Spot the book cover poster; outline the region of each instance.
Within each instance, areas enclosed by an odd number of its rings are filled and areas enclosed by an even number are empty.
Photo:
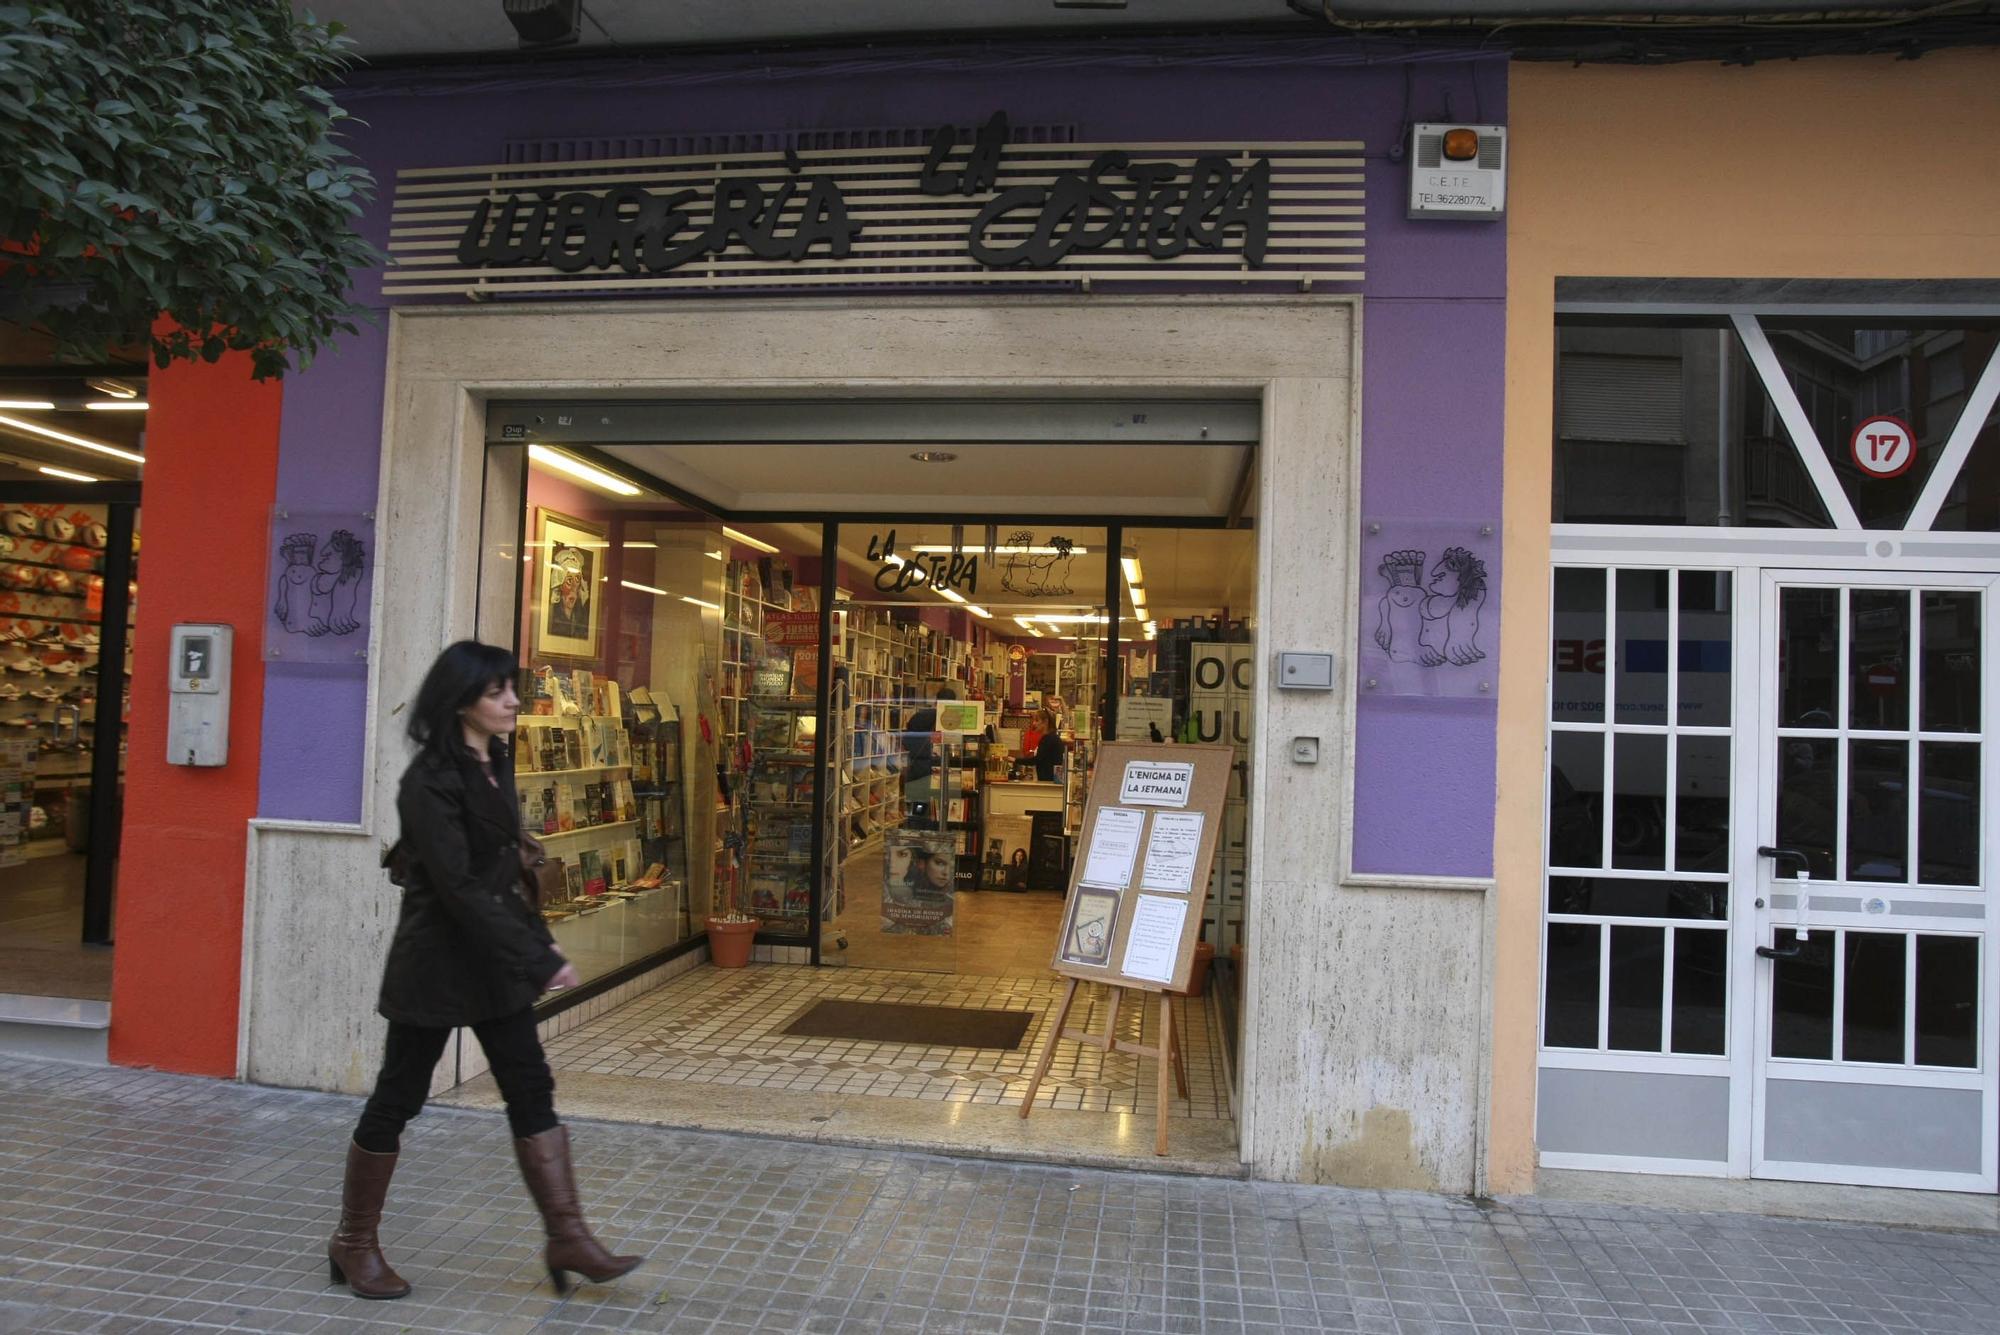
[[[1068,922],[1063,931],[1061,952],[1062,958],[1073,963],[1098,966],[1108,963],[1120,899],[1120,892],[1081,886],[1074,896]]]
[[[945,936],[953,934],[954,884],[956,869],[955,839],[946,831],[898,829],[885,834],[884,882],[882,900],[882,932],[891,933]]]

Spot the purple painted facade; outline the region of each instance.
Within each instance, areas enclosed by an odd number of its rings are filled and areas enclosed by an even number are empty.
[[[388,202],[398,168],[501,161],[507,140],[636,133],[704,133],[979,123],[1000,108],[1017,124],[1074,124],[1079,141],[1128,143],[1206,139],[1361,140],[1369,147],[1364,340],[1363,512],[1496,520],[1500,515],[1505,225],[1405,220],[1406,168],[1384,156],[1410,120],[1460,113],[1505,122],[1506,65],[1324,40],[1219,39],[984,45],[659,61],[497,66],[360,75],[340,96],[358,120],[352,143],[382,186],[362,229],[378,246],[386,242]],[[1494,715],[1491,703],[1362,700],[1358,729],[1355,867],[1362,871],[1485,876],[1491,865]],[[278,503],[372,506],[378,482],[386,329],[372,327],[286,383]],[[276,672],[267,689],[260,810],[268,818],[359,820],[365,699],[362,680]],[[363,302],[382,304],[374,274],[357,285]]]

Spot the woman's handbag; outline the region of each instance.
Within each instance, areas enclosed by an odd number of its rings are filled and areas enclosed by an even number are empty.
[[[523,892],[531,907],[538,909],[565,897],[566,887],[564,871],[560,860],[548,856],[546,848],[538,838],[523,832],[518,845]]]
[[[537,909],[564,897],[565,877],[560,859],[550,858],[540,840],[524,833],[518,843],[521,891],[531,906]],[[407,855],[400,839],[381,852],[381,864],[391,884],[399,888],[408,888],[410,877]]]

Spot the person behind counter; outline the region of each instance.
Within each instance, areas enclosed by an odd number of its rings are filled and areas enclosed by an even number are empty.
[[[1059,721],[1052,711],[1044,710],[1037,720],[1037,725],[1042,734],[1034,750],[1034,758],[1037,781],[1059,783],[1068,750],[1061,734]]]

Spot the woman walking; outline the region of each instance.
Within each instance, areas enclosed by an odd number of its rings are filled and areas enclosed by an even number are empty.
[[[570,1274],[605,1283],[634,1270],[642,1257],[610,1255],[591,1235],[578,1204],[566,1132],[553,1111],[553,1080],[536,1032],[532,1004],[541,993],[577,985],[578,975],[556,946],[540,915],[524,898],[510,740],[516,727],[518,666],[507,650],[465,640],[449,646],[430,667],[414,704],[406,733],[419,750],[402,777],[398,798],[401,838],[392,858],[391,876],[405,890],[377,1007],[389,1024],[384,1062],[348,1149],[340,1223],[328,1246],[331,1280],[370,1300],[401,1298],[412,1290],[381,1255],[376,1233],[405,1124],[420,1112],[451,1029],[469,1026],[480,1041],[503,1096],[520,1170],[545,1222],[547,1266],[558,1293],[567,1293]]]

